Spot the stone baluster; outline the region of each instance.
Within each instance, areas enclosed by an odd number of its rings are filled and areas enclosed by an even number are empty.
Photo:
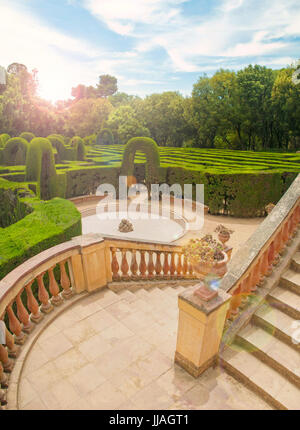
[[[288,229],[289,228],[288,221],[285,221],[284,225],[283,225],[282,242],[282,246],[283,244],[280,254],[283,255],[285,253],[288,240],[289,240],[289,236]]]
[[[156,252],[156,259],[155,268],[155,272],[158,277],[160,277],[162,269],[161,258],[161,252]]]
[[[37,301],[34,296],[31,288],[33,281],[30,282],[30,283],[25,286],[26,291],[27,295],[27,307],[31,313],[30,318],[31,321],[37,324],[40,322],[43,317],[43,316],[39,310],[39,306]]]
[[[0,387],[4,389],[8,388],[8,380],[4,372],[3,366],[1,360],[0,362]]]
[[[176,269],[175,260],[175,253],[173,252],[171,252],[171,256],[170,269],[170,273],[171,277],[174,277]]]
[[[276,266],[280,261],[280,253],[279,255],[281,244],[281,228],[277,233],[274,242],[274,249],[275,255],[273,265]]]
[[[20,352],[20,347],[15,344],[14,336],[6,329],[6,344],[8,349],[8,353],[9,357],[13,358],[17,358]]]
[[[242,281],[241,286],[241,305],[244,306],[245,306],[248,300],[248,298],[251,293],[251,273],[249,273],[247,277]]]
[[[52,296],[51,299],[51,304],[55,306],[58,306],[62,304],[63,303],[63,299],[61,297],[59,293],[60,293],[59,287],[56,281],[53,270],[54,270],[55,266],[53,266],[48,270],[49,278],[49,290]]]
[[[145,259],[145,251],[141,250],[140,253],[140,262],[139,269],[141,276],[141,278],[145,278],[146,277],[146,273],[147,267]]]
[[[188,273],[188,261],[186,256],[184,254],[182,273],[185,278]]]
[[[0,389],[0,411],[2,408],[1,406],[3,406],[7,405],[7,403],[5,391],[4,391]]]
[[[154,277],[154,273],[155,267],[153,261],[153,251],[148,251],[148,278],[152,278]]]
[[[257,287],[260,281],[260,273],[261,259],[259,259],[252,270],[251,275],[251,280],[250,284],[251,288],[251,292],[255,292],[257,291]]]
[[[194,273],[193,265],[192,265],[190,261],[188,264],[188,269],[189,277],[193,277]]]
[[[269,246],[268,255],[268,267],[267,274],[268,276],[272,273],[273,269],[273,263],[275,259],[275,248],[274,239]]]
[[[120,279],[119,272],[119,266],[116,254],[116,248],[111,248],[112,259],[111,264],[112,275],[112,279],[115,281]]]
[[[66,270],[65,263],[68,261],[63,261],[59,263],[60,269],[60,284],[63,289],[62,293],[61,293],[63,297],[64,298],[68,300],[69,299],[73,296],[73,292],[71,288],[71,283],[68,275]]]
[[[182,253],[178,252],[180,253],[177,253],[177,266],[176,268],[177,276],[180,277],[182,273]]]
[[[11,373],[11,372],[13,368],[13,361],[9,358],[7,349],[4,345],[0,344],[0,362],[2,363],[3,369],[5,373]]]
[[[131,276],[134,280],[135,279],[137,278],[138,266],[136,256],[136,251],[137,250],[133,249],[131,251],[131,264],[130,266]]]
[[[122,259],[121,266],[122,277],[123,279],[127,279],[129,278],[128,271],[129,271],[129,267],[127,259],[127,251],[126,249],[122,249],[121,251],[122,255]]]
[[[260,261],[260,270],[259,268],[260,276],[260,280],[258,285],[261,287],[264,283],[265,281],[265,277],[268,271],[269,266],[268,257],[268,248],[263,254]]]
[[[288,223],[288,244],[289,246],[292,242],[293,238],[293,216],[292,214],[289,218]]]
[[[291,221],[292,225],[291,227],[292,233],[292,237],[296,237],[295,236],[297,233],[297,228],[298,222],[297,217],[298,219],[297,214],[297,208],[295,208],[293,213],[291,217]]]
[[[45,287],[43,277],[44,277],[44,273],[41,274],[37,276],[38,288],[38,296],[40,303],[41,301],[41,306],[40,308],[41,312],[46,313],[46,314],[50,312],[54,309],[50,302],[49,301],[49,295]]]
[[[22,333],[22,326],[17,317],[16,317],[11,305],[12,304],[8,305],[6,310],[7,312],[9,323],[9,327],[10,331],[14,334],[15,342],[15,343],[21,345],[25,343],[26,337],[24,333],[23,331]]]
[[[230,303],[229,311],[228,312],[227,316],[230,320],[234,320],[237,316],[239,313],[239,308],[241,304],[242,298],[241,289],[241,285],[239,285],[239,287],[234,290]]]
[[[17,314],[18,318],[21,322],[23,326],[22,329],[25,333],[29,334],[34,328],[35,327],[30,320],[30,317],[28,312],[23,303],[21,296],[24,289],[20,291],[16,298],[17,312]]]
[[[163,274],[164,278],[169,278],[169,272],[170,268],[169,263],[169,253],[167,252],[165,252],[163,253],[164,257],[163,270]]]

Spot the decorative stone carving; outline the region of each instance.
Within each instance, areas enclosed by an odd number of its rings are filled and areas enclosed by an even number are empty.
[[[131,232],[135,229],[133,229],[133,225],[130,221],[126,219],[122,219],[118,229],[121,233],[126,233]]]

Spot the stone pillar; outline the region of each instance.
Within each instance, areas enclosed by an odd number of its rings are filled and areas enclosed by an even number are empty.
[[[218,290],[218,294],[210,298],[205,295],[201,296],[201,288],[197,285],[188,289],[178,296],[179,316],[177,342],[175,357],[175,362],[193,376],[197,377],[216,362],[218,354],[227,312],[229,307],[231,296],[222,290]]]
[[[88,235],[82,236],[81,243],[81,250],[82,264],[84,276],[85,284],[85,289],[89,292],[93,291],[106,286],[109,280],[107,278],[107,261],[106,263],[107,256],[105,243],[103,239],[100,235],[92,235]]]

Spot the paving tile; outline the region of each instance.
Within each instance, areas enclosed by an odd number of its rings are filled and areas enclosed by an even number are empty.
[[[87,395],[86,399],[89,405],[90,405],[90,409],[102,410],[113,409],[118,409],[120,405],[124,403],[127,400],[124,394],[114,386],[111,382],[107,381],[99,387]]]
[[[71,375],[82,367],[88,363],[88,361],[84,355],[80,351],[75,348],[68,351],[52,362],[55,366],[57,374],[61,377],[67,377]]]
[[[73,346],[71,342],[67,336],[62,332],[52,336],[45,339],[38,339],[37,343],[49,359],[54,359],[65,352],[72,348]]]
[[[106,307],[106,311],[110,313],[113,317],[119,320],[121,320],[131,314],[131,311],[130,304],[129,304],[122,300],[119,301],[114,303]]]
[[[102,354],[108,351],[112,348],[112,344],[99,333],[78,345],[78,350],[85,356],[88,361],[93,361]]]
[[[27,379],[37,393],[39,394],[47,390],[54,384],[58,382],[62,378],[58,372],[56,367],[53,362],[49,362],[44,365],[38,369],[27,375]]]
[[[77,391],[67,379],[61,379],[60,381],[53,385],[50,389],[46,391],[41,394],[41,398],[44,404],[46,404],[48,409],[53,410],[65,409],[66,407],[79,400],[80,397]]]
[[[88,363],[88,364],[82,367],[78,370],[72,373],[68,378],[68,380],[78,393],[81,397],[85,397],[88,393],[92,391],[99,386],[104,382],[105,382],[105,378],[101,375],[97,369],[92,363]]]
[[[118,345],[121,341],[129,338],[134,336],[134,333],[123,324],[119,322],[101,331],[101,336],[106,340],[113,346]]]
[[[97,333],[99,333],[103,330],[118,322],[118,319],[105,310],[104,309],[97,312],[86,318],[86,320],[93,328]]]
[[[97,330],[94,327],[90,322],[89,320],[85,319],[75,323],[73,326],[63,330],[63,335],[70,341],[72,346],[77,345],[82,342],[97,334]]]
[[[21,408],[24,410],[47,410],[47,408],[45,404],[43,403],[41,399],[37,397],[26,404]]]
[[[44,352],[42,348],[37,344],[39,343],[35,343],[33,347],[30,351],[27,357],[22,371],[22,375],[26,376],[27,375],[38,369],[51,360],[51,359],[47,354],[47,352]]]
[[[164,389],[155,382],[152,382],[140,391],[134,396],[130,399],[136,407],[136,409],[143,410],[151,409],[156,410],[161,410],[166,409],[172,405],[173,401],[172,399]]]
[[[28,378],[22,377],[20,383],[19,388],[19,392],[18,401],[20,408],[22,408],[28,403],[34,400],[38,395],[36,391],[33,387],[31,383],[26,379]]]

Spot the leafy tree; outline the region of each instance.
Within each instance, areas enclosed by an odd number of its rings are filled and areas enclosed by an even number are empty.
[[[112,131],[114,135],[114,141],[120,143],[125,144],[130,138],[142,136],[145,137],[149,137],[150,135],[149,129],[147,128],[138,120],[135,112],[131,106],[120,106],[111,114],[106,124]]]
[[[116,93],[118,89],[117,83],[117,79],[114,77],[110,75],[101,75],[99,78],[99,83],[97,86],[97,91],[99,96],[101,97],[105,97],[105,98],[112,95]]]
[[[102,128],[104,123],[108,118],[109,115],[112,110],[112,107],[109,101],[104,99],[94,99],[82,99],[70,107],[69,111],[69,115],[66,121],[66,128],[67,134],[76,135],[83,137],[96,133]]]
[[[143,102],[136,105],[137,107],[136,111],[138,119],[142,122],[144,121],[145,125],[149,130],[152,137],[159,145],[166,146],[182,146],[187,125],[183,115],[184,111],[184,99],[178,92],[165,92],[161,94],[154,94],[147,96]]]

